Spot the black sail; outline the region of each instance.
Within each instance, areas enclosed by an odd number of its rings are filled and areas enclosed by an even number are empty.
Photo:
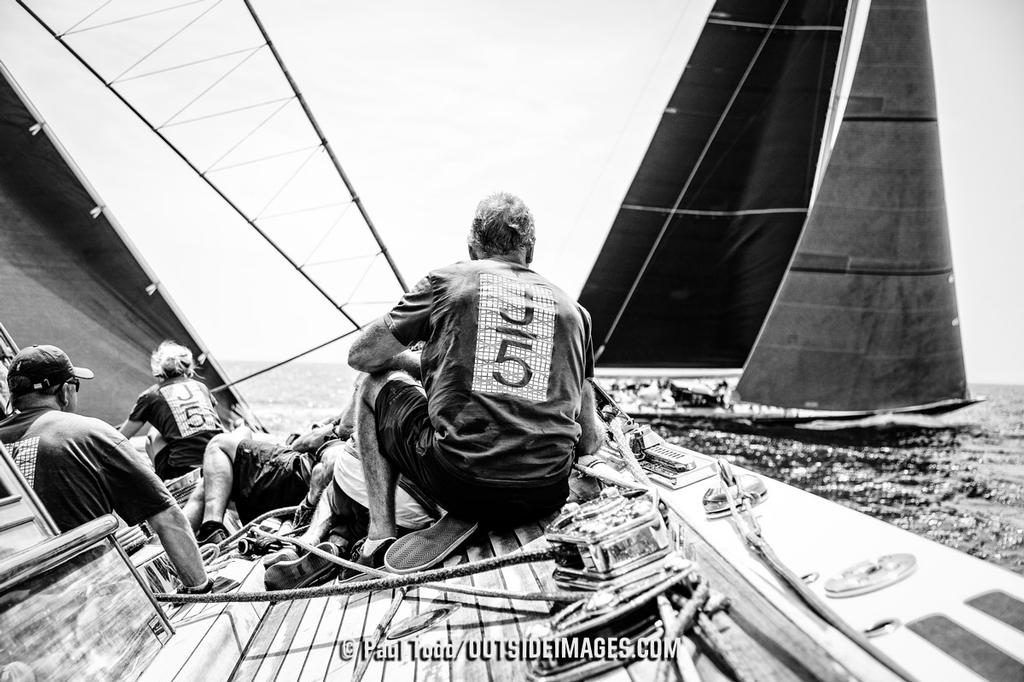
[[[714,7],[581,294],[580,301],[592,313],[599,365],[607,367],[741,367],[748,355],[784,274],[807,214],[847,8],[845,0],[828,2],[820,0],[748,2],[721,0]]]
[[[849,102],[817,197],[791,267],[737,389],[743,400],[787,407],[832,410],[876,410],[913,406],[967,396],[942,178],[931,55],[924,0],[875,0],[871,6]]]
[[[96,378],[81,387],[79,412],[113,422],[125,419],[137,395],[154,381],[148,370],[148,355],[162,339],[175,339],[199,354],[204,350],[163,293],[159,290],[103,211],[96,211],[97,200],[82,182],[4,70],[0,69],[0,300],[0,320],[19,346],[48,342],[66,350],[75,363],[94,369]],[[226,378],[208,355],[199,372],[210,386],[222,385]],[[240,398],[231,390],[218,393],[223,413],[240,408]]]

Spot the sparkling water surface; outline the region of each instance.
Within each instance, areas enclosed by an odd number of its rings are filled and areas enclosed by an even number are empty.
[[[710,423],[685,425],[657,424],[663,435],[692,449],[729,458],[734,462],[1024,575],[1024,386],[971,385],[972,394],[988,396],[988,401],[942,417],[881,417],[850,423],[824,422],[802,427],[756,427]],[[240,389],[266,427],[274,433],[290,433],[337,414],[351,396],[353,373],[348,367],[332,364],[295,363],[242,384]],[[239,377],[262,368],[262,363],[228,362],[229,376]]]

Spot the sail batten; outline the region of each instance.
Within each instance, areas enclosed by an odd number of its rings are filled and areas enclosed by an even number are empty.
[[[847,109],[795,257],[736,390],[743,400],[785,407],[845,411],[894,409],[968,398],[947,224],[926,9],[923,0],[875,0],[871,6]]]

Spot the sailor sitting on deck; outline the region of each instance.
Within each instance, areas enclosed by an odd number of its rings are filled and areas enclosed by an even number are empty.
[[[147,444],[147,449],[154,462],[156,474],[165,480],[175,479],[203,465],[205,447],[213,437],[224,430],[215,408],[217,402],[206,385],[195,378],[195,364],[192,353],[189,349],[173,341],[163,341],[153,353],[150,360],[152,375],[160,381],[149,388],[139,396],[128,418],[119,428],[122,434],[129,438],[135,435],[148,423],[156,427],[162,437],[156,445],[151,439]]]
[[[357,440],[354,435],[345,441],[333,441],[325,446],[325,460],[329,454],[333,455],[334,464],[333,479],[321,495],[306,532],[298,539],[328,553],[347,557],[350,549],[358,559],[359,548],[367,533],[369,520],[367,487],[360,459]],[[275,590],[310,586],[325,581],[338,572],[338,565],[312,553],[301,558],[296,550],[288,548],[265,560],[266,569],[265,580],[268,589]],[[443,512],[409,481],[403,477],[399,479],[395,499],[397,524],[400,535],[431,525]]]
[[[370,523],[359,561],[402,573],[425,569],[441,561],[474,531],[479,521],[492,526],[512,526],[554,512],[565,502],[574,452],[589,455],[600,445],[592,389],[587,379],[594,374],[589,314],[570,297],[528,267],[532,260],[535,240],[534,218],[520,198],[500,192],[479,202],[469,237],[470,260],[429,272],[387,315],[369,325],[351,347],[349,364],[372,375],[364,382],[357,405],[357,428],[369,497]],[[436,525],[396,540],[394,489],[400,471],[449,512]],[[406,350],[416,342],[425,342],[421,357]],[[422,374],[423,388],[410,377]]]
[[[351,435],[351,427],[343,425],[340,417],[328,424],[315,426],[288,445],[281,445],[243,426],[228,433],[217,434],[207,444],[203,459],[203,477],[186,504],[184,511],[201,544],[222,542],[229,534],[224,524],[224,516],[229,502],[234,501],[241,523],[247,523],[263,513],[284,507],[300,505],[295,515],[296,523],[305,524],[313,510],[320,495],[332,478],[334,453],[323,447],[327,442]]]
[[[13,359],[7,379],[16,413],[0,422],[0,439],[10,450],[18,467],[62,532],[115,510],[129,525],[147,521],[156,533],[184,584],[186,592],[208,592],[212,584],[207,576],[193,535],[183,514],[166,488],[124,436],[103,421],[75,414],[80,380],[94,377],[90,370],[74,367],[66,354],[55,346],[42,345],[24,348]]]

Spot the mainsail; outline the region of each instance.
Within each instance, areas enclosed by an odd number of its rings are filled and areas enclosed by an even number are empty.
[[[816,199],[789,271],[737,388],[743,400],[786,407],[852,411],[909,407],[968,396],[962,351],[947,224],[927,16],[924,0],[873,0],[847,107]]]
[[[5,69],[0,70],[0,321],[18,344],[51,343],[66,349],[75,362],[95,370],[96,377],[79,395],[82,412],[113,422],[125,419],[133,397],[154,381],[146,370],[145,358],[160,341],[171,338],[190,346],[200,359],[200,373],[211,385],[224,383],[225,376],[204,345],[186,322],[97,196]],[[238,394],[229,390],[218,394],[224,413],[248,414]]]
[[[379,315],[400,296],[406,286],[338,159],[248,0],[191,0],[187,2],[152,0],[143,3],[110,0],[92,9],[75,2],[40,3],[17,0],[20,5],[93,74],[225,202],[339,314],[331,337],[320,346],[348,335]]]
[[[579,299],[592,313],[599,364],[608,368],[739,367],[746,360],[791,257],[807,215],[847,9],[846,0],[774,0],[767,2],[718,1],[713,9]]]

